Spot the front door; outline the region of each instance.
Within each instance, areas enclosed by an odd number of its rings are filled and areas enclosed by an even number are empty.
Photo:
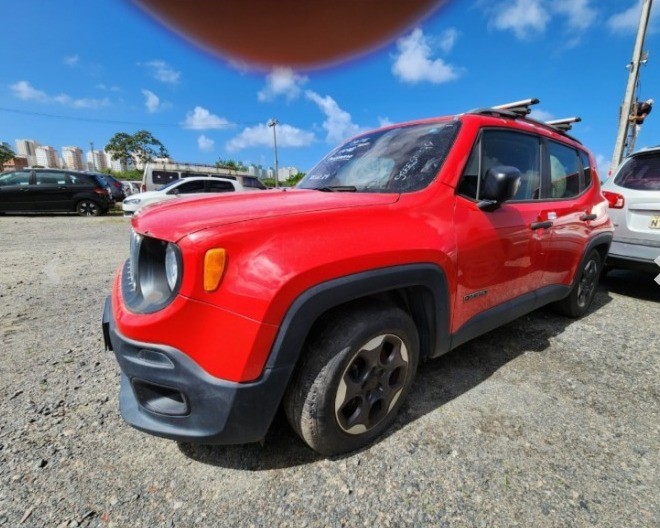
[[[17,171],[4,174],[0,176],[0,212],[24,211],[28,211],[32,210],[32,198],[30,183],[31,171],[26,170],[24,171]]]
[[[549,226],[543,219],[541,196],[541,142],[537,136],[507,130],[487,129],[482,131],[470,157],[457,191],[455,214],[458,274],[456,303],[452,323],[452,332],[456,331],[474,316],[537,289],[543,277],[550,234]],[[521,183],[515,197],[490,213],[478,208],[480,190],[488,169],[498,166],[513,166],[521,172]]]

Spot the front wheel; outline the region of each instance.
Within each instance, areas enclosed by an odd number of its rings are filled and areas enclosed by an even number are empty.
[[[602,268],[602,259],[598,250],[593,250],[589,255],[579,271],[575,283],[568,296],[554,305],[555,309],[563,315],[576,318],[581,317],[586,314],[592,302],[595,295]]]
[[[330,317],[315,331],[303,352],[303,357],[284,398],[284,408],[290,424],[309,446],[324,455],[335,455],[357,449],[369,443],[390,426],[408,393],[416,372],[419,354],[419,340],[415,324],[407,313],[396,307],[361,304]]]
[[[83,200],[79,201],[76,207],[76,212],[81,216],[97,216],[101,214],[101,209],[99,205],[95,201],[88,199]]]

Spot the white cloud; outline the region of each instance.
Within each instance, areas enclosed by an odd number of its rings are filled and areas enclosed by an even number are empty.
[[[495,8],[495,15],[491,22],[494,27],[500,30],[512,30],[518,39],[526,39],[531,37],[535,33],[543,33],[550,19],[549,12],[545,9],[541,0],[513,0],[502,3]]]
[[[158,111],[160,107],[160,98],[154,93],[146,89],[142,89],[142,94],[146,97],[145,105],[149,113],[154,113]]]
[[[211,139],[209,138],[204,135],[200,135],[198,138],[197,142],[198,144],[199,150],[205,152],[209,152],[213,150],[214,144],[215,142]]]
[[[378,117],[379,127],[385,127],[390,126],[394,124],[389,118],[385,117]]]
[[[554,115],[547,111],[539,109],[533,109],[529,115],[533,119],[543,122],[549,121],[554,119]]]
[[[19,82],[11,86],[10,87],[15,97],[24,100],[31,100],[41,102],[47,102],[49,98],[46,93],[31,86],[30,82],[24,81],[19,81]]]
[[[305,94],[307,98],[317,104],[317,105],[326,118],[322,126],[327,131],[326,142],[333,144],[337,144],[350,137],[364,130],[352,122],[351,114],[340,108],[333,98],[329,96],[323,97],[309,89]]]
[[[76,53],[76,55],[68,56],[64,57],[63,62],[66,65],[72,68],[76,66],[79,62],[79,57]]]
[[[144,64],[150,70],[153,77],[159,81],[168,84],[178,84],[180,77],[180,72],[176,71],[167,63],[161,60],[154,60]]]
[[[595,22],[598,12],[589,5],[590,0],[555,0],[551,5],[553,11],[566,16],[569,28],[579,30],[586,30]]]
[[[251,147],[274,147],[272,128],[264,124],[260,124],[256,126],[245,128],[242,132],[230,140],[226,145],[227,151],[232,152]],[[279,124],[276,130],[278,147],[304,147],[309,145],[315,141],[314,133],[306,131],[284,124]]]
[[[579,42],[581,35],[579,31],[584,31],[593,25],[598,17],[598,10],[591,5],[595,0],[501,0],[496,5],[485,0],[480,0],[478,5],[482,6],[489,17],[490,26],[502,31],[511,31],[519,40],[527,40],[544,33],[554,17],[565,18],[565,31],[570,33],[570,41],[565,41],[566,37],[559,43],[562,48],[572,47]]]
[[[641,15],[643,0],[638,0],[629,8],[613,15],[607,20],[607,24],[611,31],[618,33],[634,33],[637,31]],[[651,21],[655,21],[660,15],[660,11],[656,8],[652,8],[650,15]]]
[[[458,38],[459,34],[458,30],[454,28],[449,28],[440,35],[439,46],[443,52],[448,53],[452,50]]]
[[[89,98],[75,98],[63,93],[58,95],[52,96],[41,90],[35,88],[27,81],[20,81],[10,86],[14,96],[20,99],[28,101],[34,101],[46,104],[50,104],[55,103],[75,108],[85,108],[92,109],[109,106],[110,102],[108,98],[99,99]]]
[[[229,121],[224,118],[216,116],[203,107],[196,106],[193,111],[186,114],[186,119],[182,124],[185,128],[198,130],[217,129],[226,127],[230,125]]]
[[[410,83],[415,83],[426,81],[436,84],[447,82],[456,79],[459,74],[453,66],[446,64],[441,58],[431,59],[432,50],[428,40],[424,35],[421,29],[417,28],[408,36],[397,40],[398,55],[395,59],[392,69],[393,74],[402,81]],[[444,49],[451,49],[458,34],[450,31],[441,39],[440,46]]]
[[[97,85],[96,84],[96,88],[100,90],[107,91],[116,92],[120,92],[121,88],[120,87],[115,85],[111,86],[102,83]]]
[[[289,100],[297,99],[301,92],[301,86],[307,82],[308,77],[296,74],[291,68],[274,68],[267,77],[267,86],[258,93],[258,100],[262,102],[272,101],[279,96],[284,96]]]

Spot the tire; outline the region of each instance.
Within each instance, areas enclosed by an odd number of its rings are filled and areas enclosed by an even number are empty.
[[[303,352],[303,356],[284,397],[283,404],[288,419],[293,428],[311,448],[326,456],[336,455],[354,450],[367,445],[391,425],[406,397],[414,378],[419,358],[419,339],[415,324],[407,313],[396,307],[364,303],[341,312],[337,312],[314,330]]]
[[[93,200],[89,199],[84,199],[79,201],[76,205],[76,212],[81,216],[99,216],[101,213],[101,208],[98,203]]]
[[[561,314],[575,318],[579,318],[586,314],[593,300],[602,269],[602,259],[598,250],[592,250],[588,257],[584,262],[578,274],[574,285],[569,295],[564,299],[554,304],[555,310]]]

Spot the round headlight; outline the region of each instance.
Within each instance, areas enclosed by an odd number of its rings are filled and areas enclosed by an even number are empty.
[[[176,246],[170,242],[167,246],[165,254],[165,271],[168,285],[171,291],[174,291],[179,278],[179,264]]]

